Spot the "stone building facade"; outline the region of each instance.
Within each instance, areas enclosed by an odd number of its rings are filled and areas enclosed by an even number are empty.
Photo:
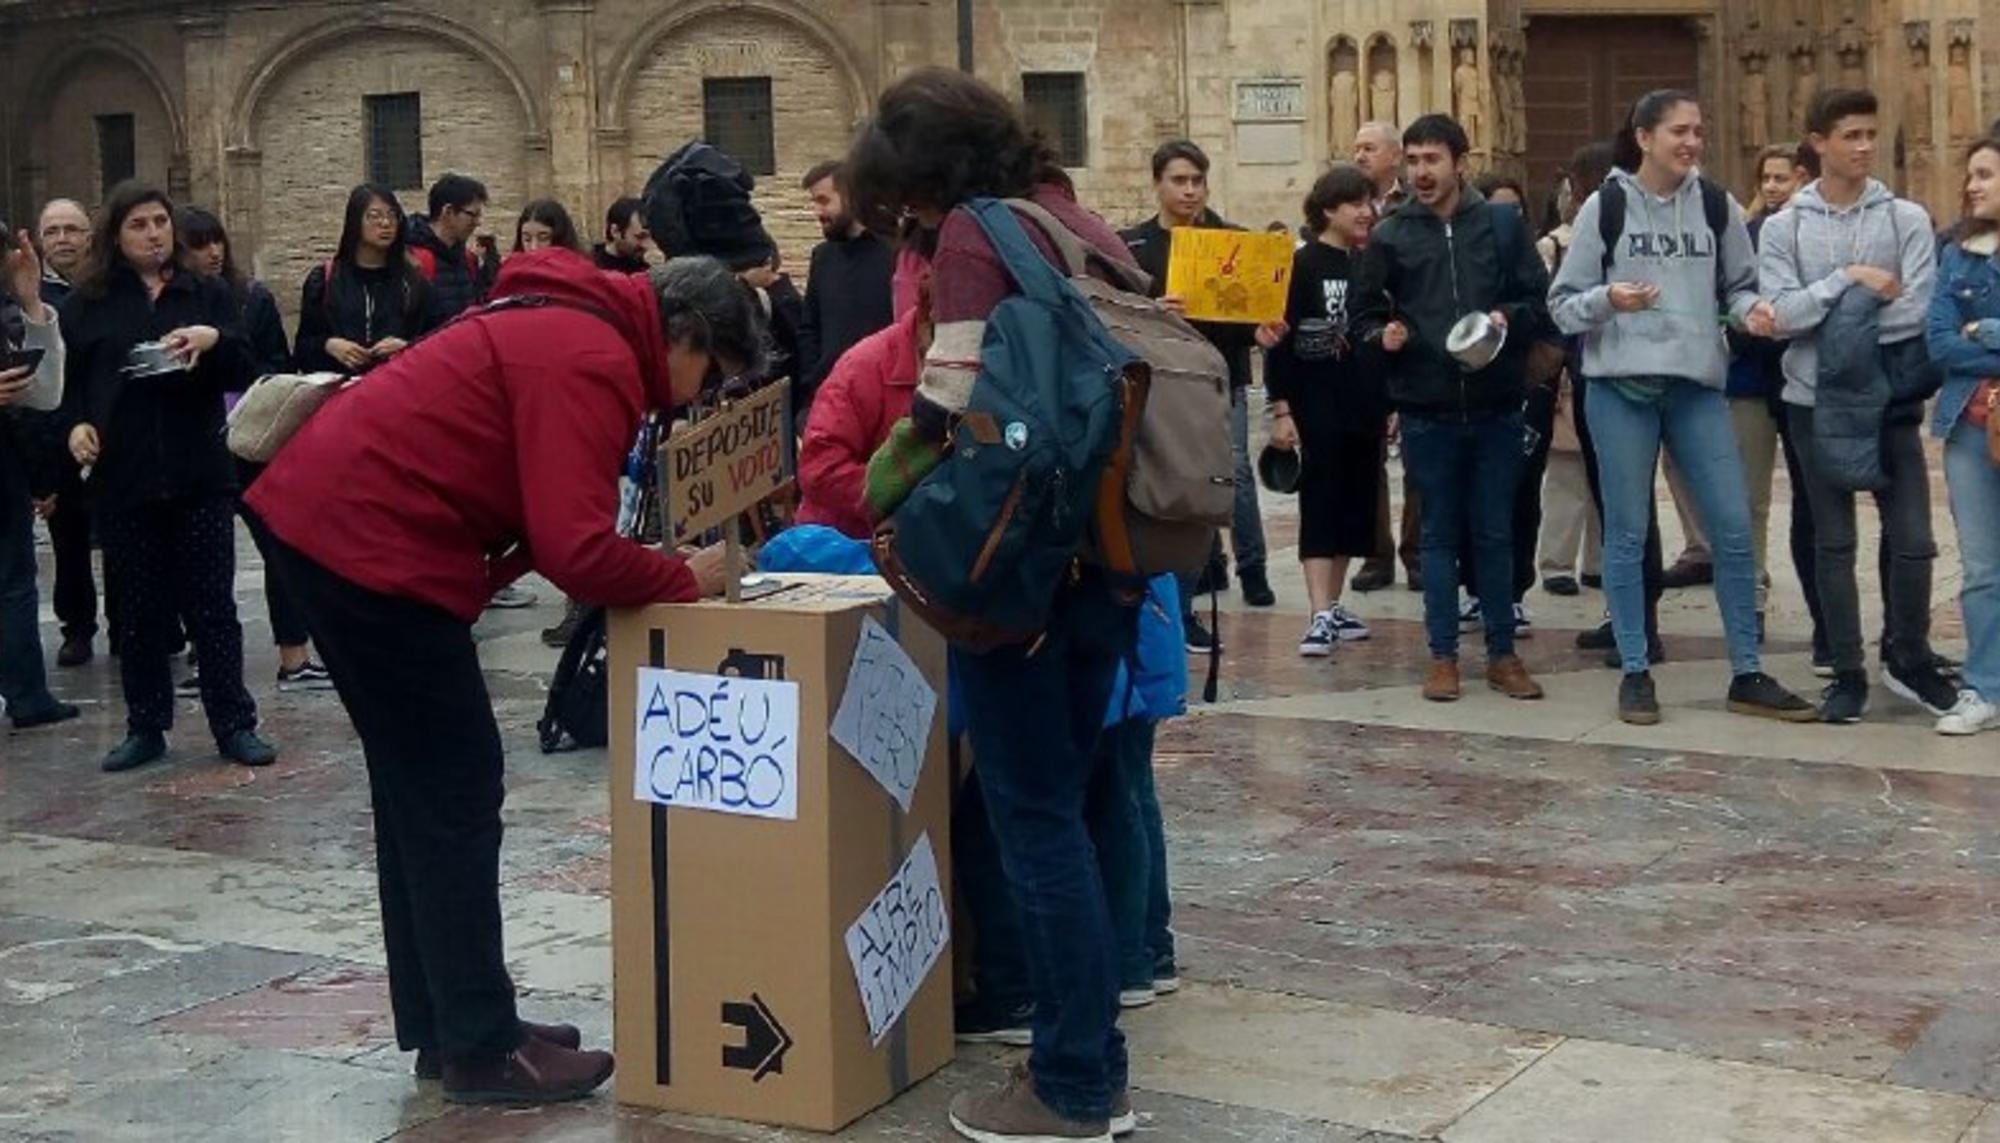
[[[1958,154],[2000,108],[2000,0],[970,0],[295,0],[282,4],[229,0],[0,0],[0,208],[21,219],[52,194],[99,200],[109,175],[128,171],[166,183],[178,197],[220,207],[257,271],[284,289],[332,250],[346,190],[374,170],[402,170],[406,206],[422,209],[422,185],[449,169],[478,175],[495,195],[488,224],[509,239],[513,213],[528,197],[556,196],[595,234],[607,203],[638,186],[663,153],[712,129],[766,147],[758,196],[789,260],[798,265],[817,236],[796,180],[816,160],[838,155],[877,91],[898,73],[924,63],[956,64],[968,50],[975,71],[1025,100],[1065,148],[1085,197],[1119,224],[1150,212],[1148,155],[1159,140],[1187,133],[1212,150],[1217,204],[1245,224],[1295,220],[1303,192],[1330,155],[1344,154],[1356,122],[1450,109],[1474,124],[1477,165],[1527,176],[1538,194],[1573,146],[1606,133],[1633,96],[1658,84],[1692,85],[1710,109],[1711,169],[1743,193],[1756,145],[1796,135],[1794,109],[1819,86],[1866,81],[1881,93],[1897,154],[1885,175],[1948,215],[1956,197]]]

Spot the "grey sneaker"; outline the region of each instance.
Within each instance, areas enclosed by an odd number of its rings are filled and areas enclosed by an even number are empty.
[[[1004,1086],[986,1093],[960,1093],[951,1103],[949,1117],[952,1127],[964,1138],[977,1143],[1112,1143],[1111,1124],[1109,1118],[1086,1122],[1067,1119],[1046,1106],[1035,1091],[1033,1081],[1025,1066],[1017,1067]]]
[[[1129,1087],[1119,1092],[1113,1103],[1109,1127],[1114,1138],[1123,1138],[1136,1133],[1138,1126],[1138,1117],[1131,1104]]]
[[[493,595],[487,606],[491,609],[513,610],[530,608],[536,605],[538,598],[534,592],[517,586],[510,585],[502,588]]]

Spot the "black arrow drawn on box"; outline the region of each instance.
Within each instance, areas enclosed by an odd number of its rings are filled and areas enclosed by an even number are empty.
[[[741,1028],[744,1033],[744,1042],[741,1047],[723,1046],[722,1065],[728,1069],[753,1071],[752,1083],[759,1082],[770,1073],[782,1074],[784,1057],[795,1042],[758,994],[753,993],[750,1003],[726,1002],[721,1005],[721,1017],[723,1025]]]

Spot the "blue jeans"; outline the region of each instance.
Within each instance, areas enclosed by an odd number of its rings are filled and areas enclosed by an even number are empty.
[[[988,812],[977,759],[962,784],[954,807],[951,839],[956,886],[973,933],[972,982],[979,1006],[991,1014],[1010,1014],[1033,1003],[1034,997],[1019,911],[1004,870]],[[954,651],[954,673],[962,655]]]
[[[1236,495],[1232,531],[1232,546],[1238,575],[1263,572],[1268,560],[1258,495],[1258,484],[1249,451],[1248,414],[1248,387],[1233,387],[1231,397],[1231,439],[1235,470],[1234,478]],[[1184,590],[1184,599],[1190,597]]]
[[[1524,460],[1524,421],[1519,411],[1465,420],[1435,420],[1406,412],[1402,418],[1405,465],[1422,498],[1421,553],[1426,628],[1432,657],[1455,660],[1459,647],[1458,594],[1461,562],[1473,553],[1489,661],[1514,653],[1513,570],[1514,498]],[[1468,534],[1472,552],[1464,550]]]
[[[1089,572],[1058,598],[1043,639],[1033,650],[1014,648],[955,656],[967,723],[993,836],[1019,912],[1035,1001],[1030,1069],[1041,1100],[1066,1118],[1103,1120],[1127,1081],[1127,1048],[1118,1027],[1117,947],[1098,861],[1085,822],[1085,804],[1117,664],[1132,654],[1137,635],[1137,609],[1120,605],[1099,576]]]
[[[1984,431],[1960,417],[1947,441],[1944,461],[1951,508],[1957,527],[1964,577],[1961,600],[1969,647],[1962,673],[1965,682],[1989,702],[2000,703],[2000,467],[1989,461]]]
[[[44,712],[56,702],[48,691],[40,632],[32,508],[27,484],[9,458],[0,458],[0,698],[5,700],[9,717],[19,720]]]
[[[1163,841],[1159,827],[1160,815],[1151,773],[1156,723],[1137,717],[1106,728],[1098,745],[1099,762],[1091,786],[1087,815],[1092,839],[1098,853],[1113,927],[1117,935],[1120,988],[1140,989],[1151,986],[1154,966],[1162,951],[1171,957],[1171,945],[1155,946],[1155,907],[1164,914],[1167,904]],[[1164,915],[1157,917],[1159,931],[1164,932],[1167,921]]]
[[[1662,443],[1670,450],[1696,500],[1696,514],[1708,531],[1714,566],[1714,585],[1734,674],[1761,671],[1757,634],[1757,579],[1747,486],[1726,398],[1722,391],[1679,379],[1664,379],[1663,396],[1656,402],[1637,402],[1609,383],[1589,381],[1589,417],[1604,500],[1604,577],[1619,652],[1626,674],[1648,670],[1643,559]]]

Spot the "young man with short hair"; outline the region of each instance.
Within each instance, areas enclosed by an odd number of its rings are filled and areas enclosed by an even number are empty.
[[[841,165],[835,160],[816,164],[801,181],[825,240],[811,254],[799,333],[799,375],[795,389],[796,421],[804,426],[812,400],[843,354],[864,339],[889,326],[894,318],[893,285],[896,254],[890,245],[852,216],[840,186]]]
[[[1352,159],[1376,186],[1372,204],[1377,224],[1408,200],[1408,189],[1403,180],[1403,154],[1400,133],[1395,124],[1374,120],[1360,125],[1353,142]],[[1392,531],[1389,492],[1387,438],[1381,454],[1382,477],[1378,483],[1376,554],[1363,563],[1353,579],[1354,590],[1366,593],[1391,586],[1395,580],[1399,535]],[[1400,552],[1410,590],[1421,590],[1419,498],[1406,468],[1400,522]]]
[[[1549,278],[1521,220],[1490,205],[1465,182],[1468,141],[1462,126],[1446,115],[1427,115],[1413,123],[1402,139],[1413,197],[1378,225],[1360,261],[1352,292],[1355,338],[1378,343],[1388,356],[1388,394],[1401,419],[1406,469],[1423,497],[1422,550],[1426,629],[1433,661],[1422,694],[1434,702],[1460,698],[1458,568],[1467,555],[1462,537],[1469,522],[1485,628],[1488,685],[1513,699],[1536,699],[1544,693],[1514,652],[1513,565],[1513,500],[1523,461],[1526,348],[1551,326],[1545,303]],[[1505,345],[1484,367],[1469,369],[1446,350],[1447,335],[1461,319],[1477,313],[1506,332]]]
[[[606,212],[605,241],[593,247],[592,257],[598,267],[606,271],[631,274],[646,272],[651,268],[646,256],[653,243],[644,219],[641,199],[626,195],[615,201]]]
[[[1805,127],[1821,173],[1761,230],[1760,287],[1776,306],[1779,335],[1790,340],[1782,362],[1787,425],[1806,482],[1815,532],[1816,579],[1835,674],[1821,701],[1821,719],[1833,723],[1858,723],[1868,709],[1869,683],[1856,577],[1855,488],[1885,481],[1877,495],[1889,557],[1887,561],[1888,632],[1880,653],[1889,689],[1941,715],[1955,704],[1958,688],[1938,669],[1929,639],[1934,557],[1928,470],[1919,435],[1928,362],[1923,333],[1936,275],[1934,228],[1923,206],[1900,199],[1872,175],[1879,139],[1878,103],[1871,91],[1834,89],[1822,92],[1811,102]]]
[[[409,249],[420,270],[431,285],[433,304],[439,323],[483,302],[490,286],[485,267],[471,245],[481,225],[490,196],[481,182],[463,175],[448,172],[431,187],[428,197],[429,214],[410,217]]]
[[[1248,389],[1256,327],[1249,324],[1197,322],[1192,324],[1220,350],[1228,363],[1232,385],[1231,441],[1236,463],[1236,492],[1232,544],[1244,601],[1254,607],[1270,607],[1276,603],[1266,572],[1266,547],[1255,479],[1248,451]],[[1193,141],[1181,139],[1164,143],[1155,150],[1151,163],[1159,212],[1151,219],[1120,232],[1138,264],[1153,277],[1153,293],[1176,305],[1179,299],[1164,296],[1171,255],[1173,229],[1181,227],[1244,229],[1226,221],[1209,208],[1209,156]],[[1182,582],[1182,604],[1189,650],[1200,653],[1215,649],[1216,636],[1194,616],[1195,580]]]

